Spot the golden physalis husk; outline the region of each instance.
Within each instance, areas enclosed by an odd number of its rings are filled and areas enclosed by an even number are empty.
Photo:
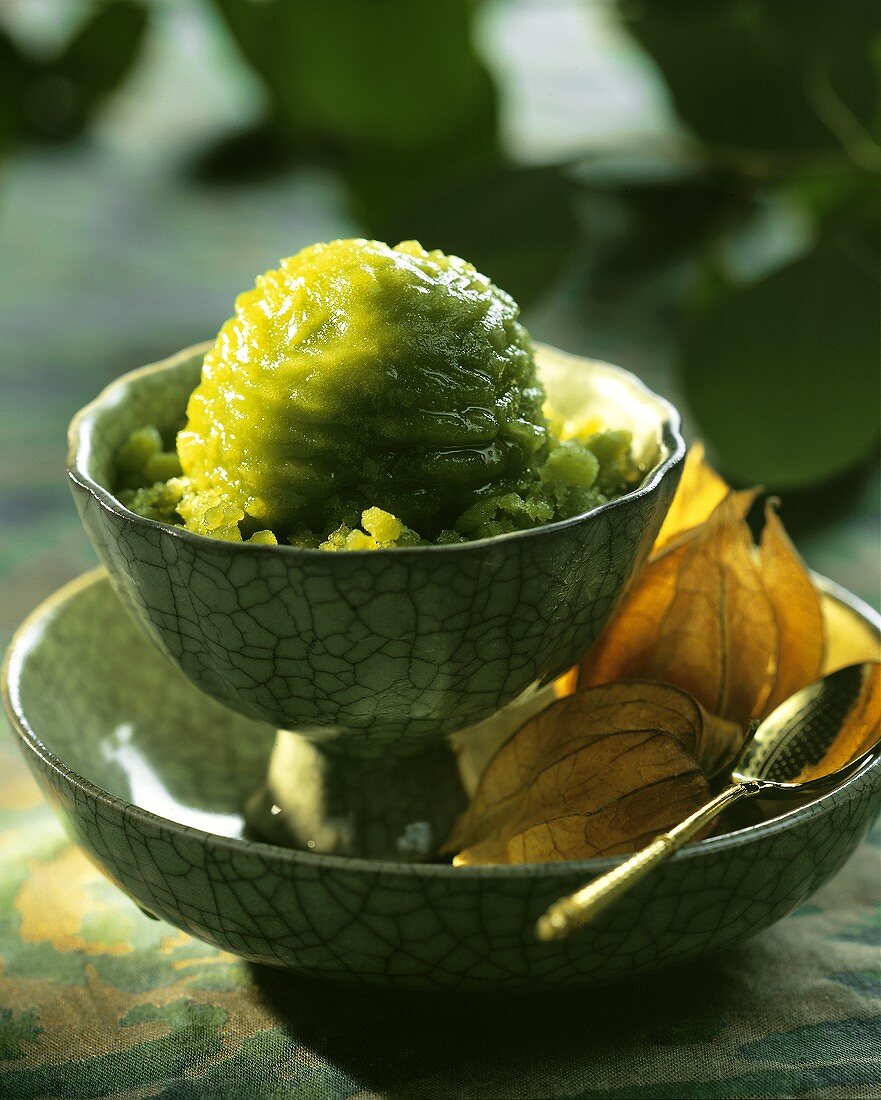
[[[737,723],[745,734],[751,719],[761,718],[797,690],[822,674],[825,634],[820,596],[777,516],[774,502],[767,502],[760,548],[755,550],[745,517],[758,491],[731,492],[704,460],[701,447],[689,452],[683,478],[648,565],[635,580],[606,629],[581,663],[578,682],[582,686],[636,677],[648,677],[676,685],[692,694],[709,712]]]
[[[849,607],[825,593],[821,593],[821,610],[824,624],[825,650],[821,676],[852,664],[873,661],[881,661],[881,642],[876,631],[866,620]]]
[[[824,658],[825,640],[823,617],[819,594],[776,514],[776,501],[767,501],[765,511],[765,523],[761,538],[759,560],[761,577],[773,608],[777,631],[773,678],[762,712],[769,713],[791,695],[820,676]]]
[[[681,481],[655,542],[653,552],[657,553],[661,548],[686,531],[698,526],[706,521],[717,507],[730,493],[729,486],[712,468],[705,460],[705,451],[702,443],[698,442],[690,447],[685,460]]]
[[[686,693],[662,684],[635,682],[605,685],[558,700],[528,722],[500,748],[484,772],[468,810],[459,821],[447,844],[457,865],[565,860],[616,854],[639,847],[698,808],[708,797],[708,783],[698,763],[707,735],[700,707]]]
[[[688,454],[681,483],[646,566],[631,582],[611,620],[575,671],[555,683],[560,700],[531,718],[495,752],[479,779],[470,806],[451,836],[445,850],[457,853],[454,863],[521,862],[582,858],[631,851],[696,809],[707,793],[707,780],[727,772],[741,750],[751,724],[818,676],[849,663],[878,659],[878,638],[859,617],[817,591],[777,516],[774,502],[767,503],[760,547],[754,547],[746,517],[759,491],[733,492],[706,462],[698,444]]]
[[[746,728],[751,718],[760,712],[769,692],[768,673],[776,657],[776,626],[773,606],[765,589],[753,551],[750,530],[743,517],[752,497],[730,493],[714,510],[706,522],[670,542],[650,561],[631,585],[610,622],[581,664],[579,685],[587,686],[635,678],[656,680],[674,685],[690,693],[706,710]]]

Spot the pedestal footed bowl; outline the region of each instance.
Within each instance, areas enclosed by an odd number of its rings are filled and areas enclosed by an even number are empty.
[[[69,478],[83,522],[124,606],[171,661],[203,692],[240,714],[280,729],[267,787],[251,800],[251,822],[261,835],[310,850],[382,858],[425,858],[433,855],[465,801],[447,738],[525,700],[570,667],[595,638],[654,541],[679,480],[685,450],[676,411],[624,370],[538,346],[539,372],[555,412],[567,417],[596,413],[611,427],[628,427],[649,472],[637,489],[584,515],[521,532],[461,544],[388,550],[336,552],[218,541],[137,516],[114,497],[114,455],[133,430],[149,424],[171,432],[181,424],[188,396],[199,378],[205,344],[121,377],[78,414],[70,428]]]

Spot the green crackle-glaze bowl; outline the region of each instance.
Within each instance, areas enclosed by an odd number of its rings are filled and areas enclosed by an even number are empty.
[[[615,859],[550,864],[461,868],[319,855],[242,839],[242,802],[266,768],[275,730],[208,699],[163,659],[126,613],[104,573],[96,570],[67,586],[35,611],[19,631],[7,655],[3,679],[7,707],[28,763],[52,803],[94,862],[140,906],[189,933],[257,962],[334,980],[408,989],[483,989],[584,985],[648,972],[732,945],[784,916],[837,871],[864,836],[881,803],[881,760],[810,804],[684,849],[589,926],[564,942],[545,944],[535,940],[534,923],[550,902],[619,862]],[[846,592],[823,581],[827,608],[879,637],[881,619]]]
[[[348,733],[346,751],[374,754],[411,753],[421,737],[433,740],[485,719],[528,690],[550,681],[574,663],[605,623],[625,583],[651,547],[678,483],[685,451],[676,410],[623,370],[540,346],[537,353],[540,372],[555,410],[568,417],[588,408],[613,427],[632,427],[636,451],[657,455],[642,487],[583,516],[508,535],[461,544],[363,552],[337,552],[222,542],[139,517],[122,506],[112,494],[113,456],[132,430],[148,424],[171,430],[182,422],[188,397],[198,380],[207,343],[119,378],[73,420],[70,431],[69,477],[83,522],[124,603],[157,643],[203,691],[245,715],[329,740]]]
[[[170,433],[182,423],[189,394],[199,379],[206,343],[124,376],[77,415],[70,428],[69,477],[83,523],[123,603],[159,647],[202,691],[243,715],[283,729],[267,786],[252,799],[252,823],[261,836],[320,851],[418,859],[431,857],[464,806],[464,796],[446,738],[528,698],[571,666],[598,635],[627,583],[651,548],[679,481],[685,452],[676,410],[623,369],[537,346],[537,367],[555,412],[567,419],[598,415],[608,426],[632,429],[634,450],[649,470],[637,489],[581,516],[516,533],[461,544],[363,552],[337,552],[218,541],[137,516],[113,496],[114,456],[133,429],[152,424]],[[291,772],[314,779],[290,785]]]

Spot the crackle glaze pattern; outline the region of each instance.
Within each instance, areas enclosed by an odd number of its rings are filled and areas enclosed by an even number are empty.
[[[597,399],[608,401],[612,416],[635,417],[644,441],[651,435],[661,450],[659,463],[643,488],[585,516],[514,535],[460,545],[352,554],[223,543],[133,516],[108,494],[113,453],[133,428],[149,423],[170,427],[178,421],[200,368],[202,347],[121,379],[76,419],[71,432],[71,483],[84,524],[126,605],[160,646],[201,689],[245,715],[314,736],[355,730],[345,745],[346,753],[412,752],[416,738],[436,739],[486,718],[533,685],[545,683],[568,668],[601,630],[626,581],[649,550],[677,485],[684,451],[675,411],[622,370],[540,348],[538,361],[549,391],[595,386]]]
[[[563,944],[540,944],[533,939],[533,921],[550,901],[610,866],[614,861],[474,869],[396,864],[317,856],[241,840],[241,799],[264,769],[272,740],[272,728],[236,715],[202,695],[154,650],[127,616],[102,573],[94,573],[69,586],[31,617],[8,653],[5,681],[8,709],[33,772],[75,836],[106,874],[145,909],[194,935],[256,961],[336,980],[410,989],[583,985],[653,970],[733,944],[785,915],[837,871],[866,832],[881,802],[881,764],[877,763],[832,793],[779,819],[699,843],[681,853],[591,926]]]

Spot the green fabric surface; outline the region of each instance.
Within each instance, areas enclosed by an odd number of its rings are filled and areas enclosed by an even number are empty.
[[[456,998],[351,992],[256,968],[143,916],[66,839],[4,730],[0,739],[0,1097],[324,1097],[842,1097],[881,1097],[881,831],[877,829],[835,880],[798,912],[735,951],[665,974],[608,989],[554,995]],[[229,313],[233,297],[259,271],[311,241],[353,232],[334,179],[306,170],[270,184],[204,192],[181,176],[170,144],[161,160],[149,154],[158,131],[135,113],[126,146],[109,132],[72,150],[23,154],[7,165],[0,186],[0,503],[0,646],[32,606],[94,562],[63,477],[64,429],[71,414],[115,375],[212,335]],[[574,287],[566,287],[525,321],[537,337],[583,353],[615,358],[676,399],[663,342],[649,304],[635,309],[626,336],[584,322]],[[810,565],[877,605],[877,476],[849,513],[799,543]]]

